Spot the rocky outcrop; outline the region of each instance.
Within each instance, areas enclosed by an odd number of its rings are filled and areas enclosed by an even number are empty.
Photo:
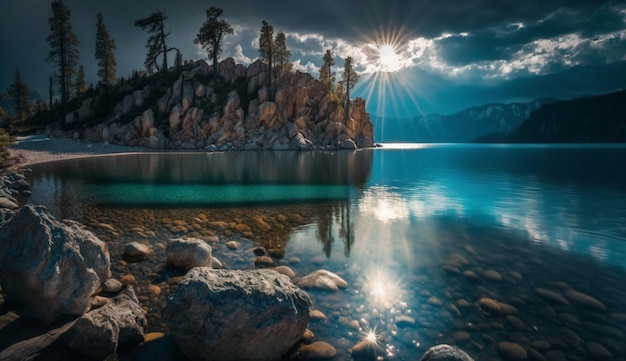
[[[105,243],[101,242],[95,235],[73,221],[60,222],[50,215],[45,208],[25,205],[0,228],[0,284],[8,299],[21,307],[20,312],[24,315],[38,319],[49,325],[61,315],[82,315],[89,310],[93,294],[110,275],[110,265],[109,254]]]
[[[166,305],[163,316],[170,329],[172,335],[183,353],[192,360],[276,360],[281,358],[302,336],[308,324],[311,301],[308,295],[291,283],[287,277],[270,270],[228,271],[199,267],[191,270],[181,281],[175,293]]]
[[[147,323],[144,312],[140,305],[132,287],[128,287],[101,307],[89,312],[75,321],[69,330],[64,334],[63,339],[68,347],[85,355],[102,359],[114,353],[119,345],[139,343],[144,340],[144,329]]]
[[[343,107],[326,92],[322,83],[307,73],[295,72],[282,76],[276,83],[273,96],[269,97],[265,84],[268,72],[264,64],[258,60],[246,68],[229,58],[222,61],[218,67],[223,84],[216,90],[210,76],[212,69],[203,61],[196,62],[191,69],[183,71],[178,79],[159,97],[155,104],[147,104],[144,100],[151,92],[150,86],[129,94],[118,104],[108,122],[82,131],[82,138],[95,142],[99,141],[134,146],[138,145],[152,148],[222,150],[289,149],[305,150],[320,149],[353,149],[373,146],[373,126],[365,109],[365,101],[359,97],[351,101],[349,116],[345,118]],[[121,116],[142,109],[142,114],[129,123],[123,124],[119,121]]]

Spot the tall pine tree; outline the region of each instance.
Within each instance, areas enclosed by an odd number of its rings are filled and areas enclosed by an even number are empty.
[[[275,72],[276,76],[281,76],[291,71],[292,65],[289,61],[291,53],[287,47],[286,42],[286,35],[282,32],[278,32],[275,38],[274,43],[274,56]]]
[[[76,96],[80,96],[81,94],[85,93],[87,89],[85,71],[83,65],[80,65],[76,82],[76,88],[75,93],[76,91]]]
[[[21,76],[19,70],[16,69],[14,81],[7,91],[8,95],[13,98],[15,105],[15,114],[17,119],[21,121],[27,119],[30,115],[32,105],[29,98],[30,94],[30,91],[27,85],[22,81]]]
[[[262,25],[261,31],[259,39],[259,49],[260,57],[261,61],[268,65],[267,90],[267,95],[269,100],[272,100],[272,78],[274,46],[273,31],[273,27],[267,21],[263,20]]]
[[[164,24],[167,19],[165,12],[157,9],[157,11],[149,16],[135,21],[135,26],[141,27],[144,30],[151,34],[146,43],[146,47],[148,51],[144,64],[149,71],[154,66],[157,70],[166,72],[168,69],[168,61],[167,54],[171,51],[180,51],[173,47],[168,47],[166,43],[166,37],[170,35],[171,31],[166,33]],[[162,66],[159,68],[158,57],[162,57]]]
[[[222,9],[215,7],[211,7],[206,10],[206,19],[193,42],[201,46],[207,53],[208,58],[212,60],[213,64],[213,72],[216,80],[218,73],[218,59],[222,49],[222,41],[224,36],[235,33],[233,27],[222,19],[217,19],[222,15],[223,11]]]
[[[344,71],[342,76],[343,86],[345,89],[345,95],[346,97],[344,111],[344,119],[347,120],[349,119],[350,105],[350,89],[352,89],[358,81],[359,77],[354,68],[352,61],[352,57],[348,56],[345,60]]]
[[[56,81],[58,85],[61,98],[62,107],[64,107],[70,97],[72,81],[76,73],[76,67],[79,56],[78,46],[79,42],[77,36],[73,33],[70,21],[71,11],[60,0],[56,0],[51,3],[53,15],[49,19],[49,23],[50,33],[46,39],[50,45],[51,48],[46,61],[53,64],[56,68]]]
[[[332,69],[335,63],[334,58],[332,54],[330,49],[326,51],[323,57],[323,64],[320,69],[320,79],[325,86],[327,92],[332,91],[332,86],[335,81],[335,73]]]
[[[107,87],[115,83],[117,79],[117,74],[116,67],[117,65],[114,54],[116,47],[114,40],[110,35],[103,21],[103,17],[101,13],[97,14],[95,53],[95,57],[98,62],[99,69],[97,74],[100,79],[100,83]]]

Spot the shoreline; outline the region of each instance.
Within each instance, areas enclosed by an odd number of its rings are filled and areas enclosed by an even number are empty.
[[[9,147],[10,157],[14,160],[14,164],[9,165],[7,169],[12,171],[35,164],[43,163],[62,160],[114,154],[123,154],[155,152],[155,150],[143,147],[135,147],[101,143],[86,143],[82,141],[66,138],[53,138],[40,135],[33,135],[35,136],[18,137],[17,141]]]

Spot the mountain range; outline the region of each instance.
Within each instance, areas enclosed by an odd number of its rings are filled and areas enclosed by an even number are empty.
[[[536,110],[543,106],[558,101],[553,98],[541,98],[528,103],[496,104],[489,104],[470,108],[450,115],[434,114],[427,114],[405,119],[397,119],[383,118],[379,116],[371,116],[377,141],[384,142],[450,143],[470,142],[490,134],[510,134],[517,130],[524,121]]]

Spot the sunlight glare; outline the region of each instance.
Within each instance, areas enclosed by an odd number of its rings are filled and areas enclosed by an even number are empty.
[[[400,70],[403,67],[402,60],[396,49],[393,45],[389,44],[385,44],[378,47],[378,65],[379,71],[386,72],[392,72]]]
[[[396,305],[401,303],[402,301],[404,291],[397,279],[390,274],[389,271],[381,268],[373,270],[370,274],[365,277],[365,283],[363,288],[368,300],[371,305],[377,307],[392,308]]]

